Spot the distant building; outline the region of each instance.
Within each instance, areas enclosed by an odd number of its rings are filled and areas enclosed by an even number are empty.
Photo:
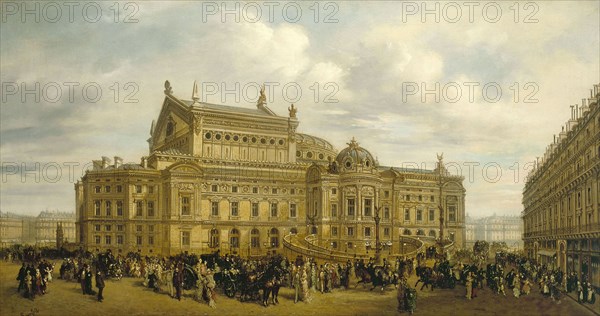
[[[53,211],[42,211],[35,219],[35,244],[42,246],[56,246],[57,229],[59,225],[62,227],[64,242],[75,242],[75,214],[73,213]]]
[[[580,279],[586,279],[596,287],[600,287],[600,111],[599,101],[600,97],[600,85],[596,84],[590,98],[583,99],[581,105],[571,106],[571,116],[562,130],[554,139],[527,178],[523,193],[522,201],[524,208],[522,215],[525,227],[524,235],[525,249],[529,257],[537,260],[541,263],[561,270],[566,273],[575,272]]]
[[[472,247],[475,241],[479,240],[483,240],[489,243],[496,242],[505,242],[508,247],[515,250],[519,249],[523,249],[523,243],[522,239],[523,229],[523,224],[521,218],[517,216],[500,216],[495,215],[481,218],[466,217],[466,239],[467,247]]]
[[[0,212],[0,247],[8,247],[15,244],[25,244],[54,247],[57,240],[57,229],[59,224],[62,226],[64,242],[75,242],[75,214],[55,211],[44,211],[35,217],[12,213],[6,213]]]
[[[0,247],[8,247],[11,245],[21,243],[23,235],[23,227],[24,217],[20,215],[11,213],[6,213],[0,212]]]

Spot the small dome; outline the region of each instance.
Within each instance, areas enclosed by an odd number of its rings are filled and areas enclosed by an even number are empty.
[[[361,164],[368,168],[373,167],[376,163],[376,161],[368,150],[361,148],[353,137],[349,144],[348,142],[348,147],[344,149],[337,155],[336,160],[337,164],[341,170],[354,168],[357,164]]]

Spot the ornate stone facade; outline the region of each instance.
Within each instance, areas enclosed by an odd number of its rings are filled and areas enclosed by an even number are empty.
[[[600,287],[600,183],[600,108],[599,104],[600,94],[599,85],[595,85],[590,97],[582,100],[581,106],[572,106],[572,114],[561,132],[549,146],[534,170],[529,175],[523,193],[524,246],[527,254],[541,262],[568,272],[576,272],[580,279],[586,278],[596,287]]]
[[[461,177],[452,176],[445,170],[413,170],[380,166],[370,153],[353,141],[339,154],[327,140],[298,132],[297,107],[289,106],[289,117],[278,116],[267,107],[265,98],[261,98],[254,109],[201,103],[194,91],[191,102],[173,96],[172,87],[166,82],[165,97],[159,117],[151,126],[148,156],[142,157],[141,164],[122,164],[122,158],[95,160],[93,166],[75,186],[78,242],[85,248],[92,251],[110,249],[117,253],[138,252],[145,254],[174,254],[186,251],[201,253],[216,251],[238,253],[242,255],[262,255],[269,251],[281,251],[283,236],[290,233],[316,233],[320,240],[339,250],[366,251],[375,239],[373,216],[376,208],[381,207],[381,240],[395,248],[401,234],[419,235],[425,239],[439,236],[438,179],[443,178],[443,205],[446,210],[445,234],[461,247],[464,241],[464,190]],[[348,203],[350,196],[354,198],[354,210]]]

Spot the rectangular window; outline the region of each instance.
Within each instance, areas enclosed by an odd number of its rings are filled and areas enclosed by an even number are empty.
[[[111,225],[105,225],[105,231],[111,231],[112,227]]]
[[[364,202],[364,216],[372,216],[372,199],[365,199]]]
[[[96,193],[100,193],[101,191],[101,187],[99,186],[95,186],[94,191]]]
[[[142,193],[142,186],[140,185],[135,185],[135,192],[138,193]]]
[[[297,216],[296,204],[294,203],[290,203],[290,213],[289,217],[292,218],[296,218]]]
[[[410,201],[411,199],[410,195],[406,195],[405,198],[406,201]]]
[[[416,215],[416,220],[418,221],[422,221],[423,216],[422,215],[423,211],[420,209],[418,209]]]
[[[389,227],[385,227],[384,230],[384,237],[389,237],[390,235],[390,229]]]
[[[143,201],[136,201],[136,216],[143,216]]]
[[[219,202],[217,201],[212,201],[211,204],[211,216],[219,216]]]
[[[278,204],[275,202],[270,204],[270,216],[273,217],[277,217],[278,215]]]
[[[154,212],[154,202],[152,201],[148,201],[147,204],[147,213],[149,217],[154,217],[155,213]]]
[[[296,193],[294,188],[292,188],[291,190],[290,188],[290,193],[291,195],[295,195]]]
[[[354,234],[354,227],[347,227],[347,235],[349,236],[353,236]]]
[[[238,209],[238,202],[231,202],[231,216],[239,216]]]
[[[124,231],[124,226],[122,225],[117,225],[116,228],[117,226],[117,231]]]
[[[190,232],[186,231],[182,232],[181,233],[181,244],[184,246],[189,246],[190,244]]]
[[[154,232],[154,225],[148,225],[148,231],[150,232]]]
[[[430,222],[434,222],[435,220],[435,211],[434,209],[430,209],[429,212],[429,220]]]
[[[278,193],[278,189],[276,188],[272,188],[272,194],[277,194]]]
[[[190,204],[190,197],[184,196],[185,197],[181,197],[181,215],[188,216],[186,215],[191,215]]]
[[[123,243],[124,238],[123,240],[123,235],[117,235],[117,243],[118,245],[122,245],[124,242]]]
[[[430,202],[435,202],[435,198],[432,194],[432,196],[430,196]]]
[[[111,201],[107,201],[106,200],[105,205],[106,216],[111,216],[111,209],[112,205]]]
[[[587,201],[588,206],[590,203],[591,205],[591,187],[588,187],[587,192],[587,197],[586,195]]]
[[[410,221],[410,209],[406,208],[404,211],[404,220],[406,221]]]
[[[154,245],[154,236],[149,236],[148,239],[148,244],[150,245]]]
[[[252,190],[253,194],[258,194],[258,187],[253,187]]]
[[[389,191],[385,190],[387,191],[384,191],[384,196],[385,198],[389,198],[389,194],[390,196]]]
[[[123,201],[117,201],[117,216],[123,216]]]
[[[94,236],[95,242],[95,244],[100,244],[101,242],[101,237],[99,235],[95,235],[97,236]]]
[[[337,236],[338,234],[338,228],[336,227],[331,227],[331,235],[333,236]]]
[[[456,220],[456,207],[454,206],[449,206],[448,219],[449,222],[455,222]]]
[[[212,185],[211,186],[211,191],[214,192],[218,192],[218,185],[214,184]]]
[[[118,193],[122,193],[122,185],[117,185],[116,188],[116,192]]]
[[[232,186],[232,193],[237,193],[238,191],[238,186]]]
[[[253,202],[251,206],[251,216],[254,217],[258,217],[259,215],[259,204]]]
[[[136,231],[138,232],[142,232],[143,230],[143,226],[141,225],[136,225]]]
[[[101,216],[101,203],[100,201],[96,201],[94,202],[95,212],[95,216]]]
[[[111,187],[109,186],[105,186],[105,191],[106,193],[110,193],[111,189]]]
[[[332,188],[332,195],[336,195],[337,193],[337,189],[336,188]]]
[[[348,216],[354,216],[355,212],[355,199],[347,199],[347,212]]]
[[[371,227],[365,227],[364,230],[364,236],[366,237],[370,237],[371,235]]]
[[[101,229],[101,225],[97,225],[99,224],[95,225],[94,226],[94,230],[96,231],[100,231]]]
[[[148,193],[153,194],[154,192],[154,185],[149,185],[148,188]]]
[[[384,210],[383,217],[385,219],[389,219],[390,217],[390,208],[386,206],[385,208],[384,206]]]
[[[422,195],[419,195],[418,197],[418,201],[422,201]]]
[[[335,218],[337,218],[338,217],[337,204],[333,203],[332,205],[331,203],[331,216]]]
[[[141,246],[143,244],[143,240],[142,236],[136,236],[136,245]]]
[[[111,236],[107,235],[106,237],[105,235],[105,243],[106,245],[110,245],[111,243]]]

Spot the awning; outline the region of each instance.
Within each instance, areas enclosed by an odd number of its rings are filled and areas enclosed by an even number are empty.
[[[543,250],[539,250],[538,253],[538,255],[553,257],[555,254],[556,256],[556,251]]]

